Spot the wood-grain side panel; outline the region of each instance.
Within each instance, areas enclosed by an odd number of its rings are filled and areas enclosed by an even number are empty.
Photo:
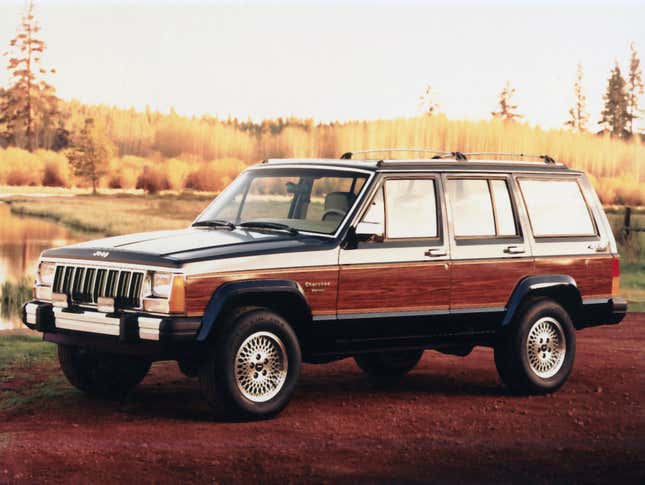
[[[461,260],[452,262],[452,275],[451,308],[455,309],[466,308],[496,307],[505,307],[514,289],[521,279],[534,273],[534,262],[532,258],[509,259],[475,260]]]
[[[447,309],[449,305],[450,286],[449,267],[448,262],[424,262],[420,263],[393,263],[341,266],[339,282],[338,309],[339,314],[384,312]]]
[[[611,256],[590,257],[586,256],[566,256],[560,257],[536,258],[536,274],[563,274],[571,276],[576,282],[580,291],[582,298],[593,298],[610,297],[612,290],[612,260]]]
[[[188,278],[186,289],[186,307],[189,315],[202,315],[215,290],[225,283],[236,281],[264,279],[270,279],[293,280],[300,284],[303,290],[314,315],[333,315],[336,311],[336,301],[338,285],[338,267],[308,267],[306,268],[292,268],[284,270],[268,270],[217,274],[201,277]]]

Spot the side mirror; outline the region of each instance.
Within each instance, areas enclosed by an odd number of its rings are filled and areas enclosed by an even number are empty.
[[[356,227],[355,233],[359,241],[365,241],[369,240],[376,241],[383,241],[384,237],[384,226],[382,223],[364,222],[359,223]]]

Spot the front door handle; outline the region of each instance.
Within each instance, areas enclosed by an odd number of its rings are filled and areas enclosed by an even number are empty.
[[[521,254],[526,252],[526,248],[519,246],[512,245],[507,247],[504,250],[505,253],[510,254]]]
[[[428,257],[437,257],[446,256],[447,252],[443,249],[439,248],[433,248],[428,250],[423,254]]]

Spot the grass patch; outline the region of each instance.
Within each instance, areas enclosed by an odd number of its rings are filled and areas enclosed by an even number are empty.
[[[0,410],[9,410],[27,406],[42,399],[51,399],[63,397],[71,392],[71,388],[65,379],[59,375],[54,377],[49,377],[44,381],[26,385],[27,380],[20,388],[5,390],[0,391]]]
[[[5,281],[0,286],[0,315],[4,318],[16,317],[20,315],[22,305],[32,297],[32,282],[26,277],[17,282]]]
[[[623,264],[628,263],[639,263],[643,264],[645,261],[645,232],[634,232],[627,236],[623,231],[625,209],[607,208],[607,215],[616,240]],[[634,228],[645,228],[645,214],[641,208],[632,210],[631,225]]]
[[[0,380],[7,378],[14,371],[28,369],[37,364],[50,363],[54,363],[56,352],[56,346],[50,343],[43,341],[41,336],[21,334],[0,334]]]
[[[645,312],[645,260],[637,263],[621,263],[621,277],[620,281],[621,289],[620,294],[629,301],[629,312]]]
[[[85,195],[69,198],[50,197],[45,199],[10,199],[11,212],[18,215],[45,218],[66,226],[71,229],[97,235],[102,234],[110,236],[138,232],[184,228],[188,226],[194,219],[208,204],[212,198],[208,196],[195,194],[177,195],[166,194],[158,197],[121,194],[119,196]]]
[[[0,336],[0,410],[16,409],[43,399],[60,397],[72,391],[70,387],[62,376],[55,372],[56,352],[56,346],[50,343],[42,341],[42,337],[22,334],[6,334]],[[0,435],[0,449],[2,444]]]

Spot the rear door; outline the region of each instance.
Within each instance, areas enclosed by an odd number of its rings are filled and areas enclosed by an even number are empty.
[[[483,324],[491,316],[497,316],[502,313],[514,288],[521,279],[533,273],[534,263],[527,235],[521,206],[516,201],[514,180],[507,174],[465,174],[444,174],[444,183],[449,216],[450,248],[452,259],[452,270],[450,307],[453,314],[467,316],[469,321],[475,322],[481,320]]]

